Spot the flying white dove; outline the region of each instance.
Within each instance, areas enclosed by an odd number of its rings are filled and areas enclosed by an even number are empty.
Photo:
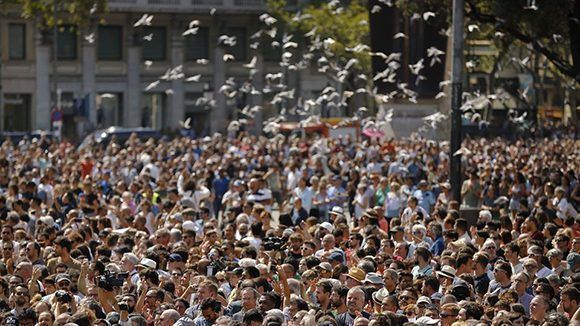
[[[256,66],[257,61],[257,57],[255,56],[254,56],[249,63],[242,65],[246,68],[250,69],[254,69]]]
[[[264,22],[267,26],[270,26],[276,23],[277,21],[278,20],[266,13],[263,14],[259,16],[260,21]]]
[[[427,21],[431,18],[436,16],[435,13],[428,11],[424,13],[423,14],[423,18],[426,22]]]
[[[197,33],[199,29],[199,27],[190,27],[190,28],[183,32],[182,35],[182,36],[193,35],[197,34]]]
[[[152,41],[153,35],[153,33],[150,33],[150,34],[143,36],[143,40],[148,41],[148,42]]]
[[[480,29],[478,25],[475,24],[471,24],[467,26],[468,31],[471,33],[477,30],[478,31],[480,31]]]
[[[184,121],[179,121],[179,125],[180,125],[182,129],[191,129],[191,117],[189,117]]]
[[[371,10],[371,13],[374,14],[380,12],[382,9],[382,7],[378,5],[374,5]]]
[[[403,33],[401,32],[398,33],[393,36],[393,39],[406,38],[408,37]]]
[[[89,43],[91,44],[94,43],[95,39],[95,37],[94,33],[92,33],[85,36],[85,40]]]
[[[161,81],[157,80],[153,82],[148,85],[145,89],[145,91],[148,91],[158,86],[160,82]]]
[[[463,155],[468,156],[466,155],[471,155],[472,152],[468,149],[466,147],[462,147],[454,153],[453,152],[453,156],[458,156]]]
[[[188,82],[199,82],[201,77],[201,74],[197,74],[199,75],[196,75],[189,77],[184,81]]]
[[[144,14],[134,25],[134,27],[142,26],[150,26],[152,22],[152,20],[154,16],[152,15]]]

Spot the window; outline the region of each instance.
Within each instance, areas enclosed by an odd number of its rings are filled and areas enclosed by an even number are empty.
[[[143,29],[142,38],[143,36],[142,45],[142,54],[143,60],[162,61],[166,60],[166,48],[167,44],[166,37],[166,27],[154,27],[148,26]]]
[[[9,26],[9,60],[22,60],[26,59],[26,25],[22,23],[10,23]]]
[[[57,54],[58,60],[77,60],[77,31],[72,25],[66,25],[59,28],[58,33],[58,39]]]
[[[265,43],[260,44],[260,47],[257,49],[262,49],[262,53],[265,61],[270,62],[279,62],[281,59],[282,52],[281,47],[282,46],[274,47],[269,43],[263,42]]]
[[[246,33],[246,28],[242,27],[229,27],[227,35],[236,37],[236,43],[234,46],[227,48],[226,52],[233,55],[236,61],[245,61],[246,59],[247,46]]]
[[[122,48],[123,40],[123,30],[122,26],[99,26],[98,35],[98,60],[122,60],[123,54]]]
[[[193,35],[187,35],[185,43],[185,57],[187,61],[191,61],[199,59],[209,59],[209,29],[206,27],[199,27],[197,34]]]

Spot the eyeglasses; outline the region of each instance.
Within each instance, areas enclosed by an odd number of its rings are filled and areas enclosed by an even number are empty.
[[[28,292],[22,291],[18,291],[14,292],[14,295],[17,296],[27,296],[29,295]]]
[[[566,242],[569,240],[565,239],[556,239],[557,244],[558,243]]]
[[[449,317],[456,317],[457,315],[448,314],[444,313],[441,313],[440,316],[441,319]]]
[[[402,296],[401,295],[400,300],[412,300],[413,298],[414,297],[406,296]]]
[[[1,249],[4,249],[2,250],[8,251],[12,251],[15,249],[12,247],[5,247]]]

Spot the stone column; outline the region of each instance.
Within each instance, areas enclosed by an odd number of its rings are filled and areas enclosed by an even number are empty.
[[[174,93],[170,98],[170,104],[167,109],[165,123],[165,128],[175,129],[179,128],[179,121],[184,119],[184,79],[182,78],[171,81],[171,87]],[[176,67],[180,65],[184,65],[184,37],[181,35],[182,31],[180,30],[179,25],[174,16],[172,27],[170,31],[171,39],[171,62],[172,67]],[[182,68],[185,72],[185,67]]]
[[[134,31],[131,24],[127,34],[129,38],[127,42],[129,45],[127,52],[127,93],[126,95],[128,100],[123,102],[128,103],[127,107],[124,107],[124,121],[122,122],[122,126],[133,127],[137,127],[141,126],[142,117],[141,116],[142,106],[141,108],[142,91],[140,74],[141,66],[141,54],[142,50],[140,45],[136,42],[137,38],[133,35]]]
[[[89,125],[93,127],[97,125],[97,114],[95,104],[96,68],[96,48],[94,44],[89,42],[83,38],[82,55],[82,91],[81,98],[87,98],[88,102],[87,102],[89,113],[88,120],[89,118]]]
[[[252,84],[253,87],[261,93],[251,96],[251,105],[254,106],[256,105],[263,106],[263,98],[262,91],[264,87],[264,61],[262,53],[256,53],[257,62],[256,63],[256,68],[257,72],[253,75]],[[254,130],[255,134],[260,135],[263,129],[263,110],[256,113],[254,119]]]
[[[36,77],[36,93],[34,117],[33,123],[34,129],[50,130],[51,126],[50,115],[51,117],[51,87],[50,83],[51,63],[51,46],[44,40],[39,28],[35,38],[35,52],[36,59],[35,63]]]
[[[226,70],[225,64],[223,60],[223,56],[225,52],[223,48],[218,45],[214,48],[213,69],[213,84],[214,98],[216,102],[215,106],[211,111],[210,118],[211,116],[210,129],[211,133],[219,132],[223,133],[226,129],[227,115],[225,94],[219,92],[219,90],[225,82]]]

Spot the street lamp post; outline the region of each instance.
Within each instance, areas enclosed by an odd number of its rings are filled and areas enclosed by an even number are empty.
[[[53,19],[54,19],[53,34],[53,48],[52,77],[53,77],[52,86],[53,104],[54,108],[57,108],[59,96],[57,94],[58,90],[57,81],[57,71],[58,49],[58,0],[54,0]]]
[[[453,0],[452,38],[452,77],[451,120],[450,160],[450,180],[452,191],[453,199],[461,202],[461,156],[454,154],[460,149],[461,143],[461,110],[462,94],[463,44],[464,14],[464,0]]]

